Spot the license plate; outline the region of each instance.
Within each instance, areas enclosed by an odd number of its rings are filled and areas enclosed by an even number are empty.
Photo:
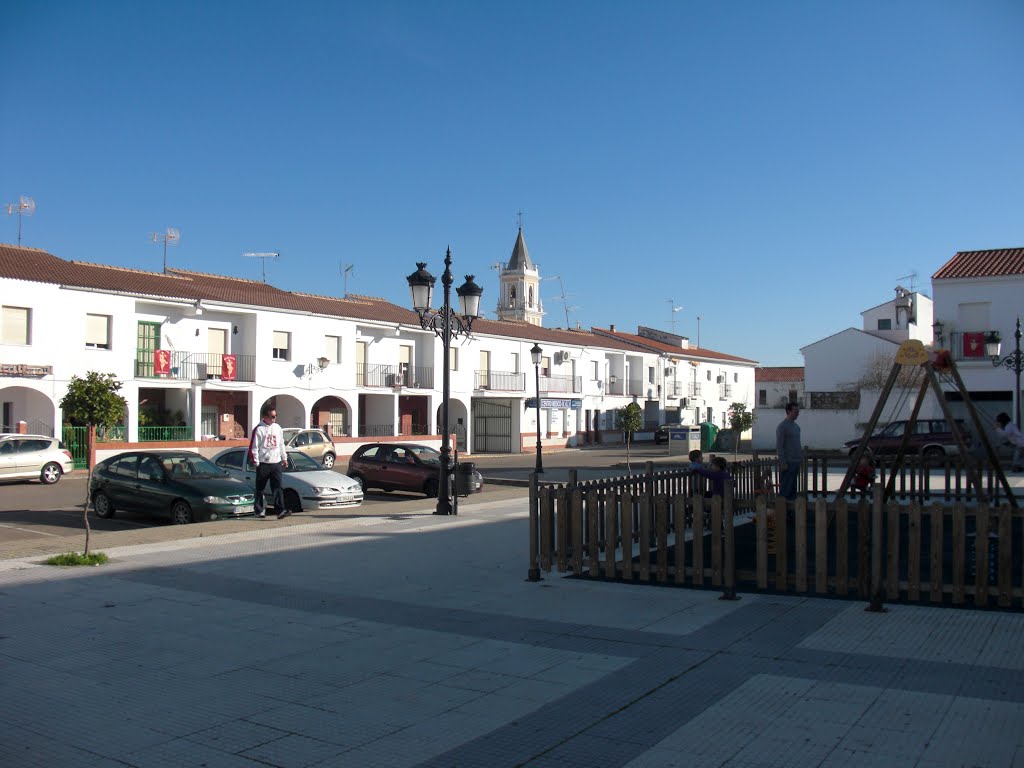
[[[249,514],[254,512],[254,505],[249,505],[247,506],[238,506],[234,508],[234,514],[238,515]]]

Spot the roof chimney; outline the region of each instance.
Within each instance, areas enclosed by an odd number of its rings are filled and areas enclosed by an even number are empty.
[[[610,324],[609,328],[610,332],[615,332],[616,329],[614,324]]]

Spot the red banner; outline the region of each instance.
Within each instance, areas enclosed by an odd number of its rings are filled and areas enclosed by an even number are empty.
[[[236,379],[236,355],[232,354],[226,354],[222,356],[222,364],[221,379],[224,381],[232,381]]]
[[[962,334],[963,342],[963,358],[983,358],[985,353],[984,340],[985,334],[982,332],[965,333]]]
[[[154,350],[154,373],[157,375],[163,375],[165,376],[170,374],[170,368],[171,354],[170,350]]]

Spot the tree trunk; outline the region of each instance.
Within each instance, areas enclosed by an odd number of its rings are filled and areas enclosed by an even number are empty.
[[[90,501],[91,480],[93,468],[93,453],[95,445],[95,425],[90,425],[88,431],[88,443],[87,460],[88,472],[86,490],[86,497],[83,512],[83,521],[86,533],[83,557],[88,557],[90,553],[90,548],[91,530],[88,516]]]

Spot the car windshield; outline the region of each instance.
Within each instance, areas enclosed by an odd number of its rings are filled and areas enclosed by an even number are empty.
[[[298,434],[301,430],[297,428],[286,428],[282,430],[286,442],[290,441],[293,438]]]
[[[169,474],[176,479],[195,477],[224,477],[224,473],[212,462],[197,454],[188,456],[176,455],[161,457],[161,463]]]
[[[306,455],[295,451],[288,451],[288,465],[285,470],[287,472],[301,472],[322,470],[324,468],[317,462]]]
[[[423,462],[427,464],[440,464],[440,452],[435,449],[425,446],[409,446],[408,449],[412,452]]]

